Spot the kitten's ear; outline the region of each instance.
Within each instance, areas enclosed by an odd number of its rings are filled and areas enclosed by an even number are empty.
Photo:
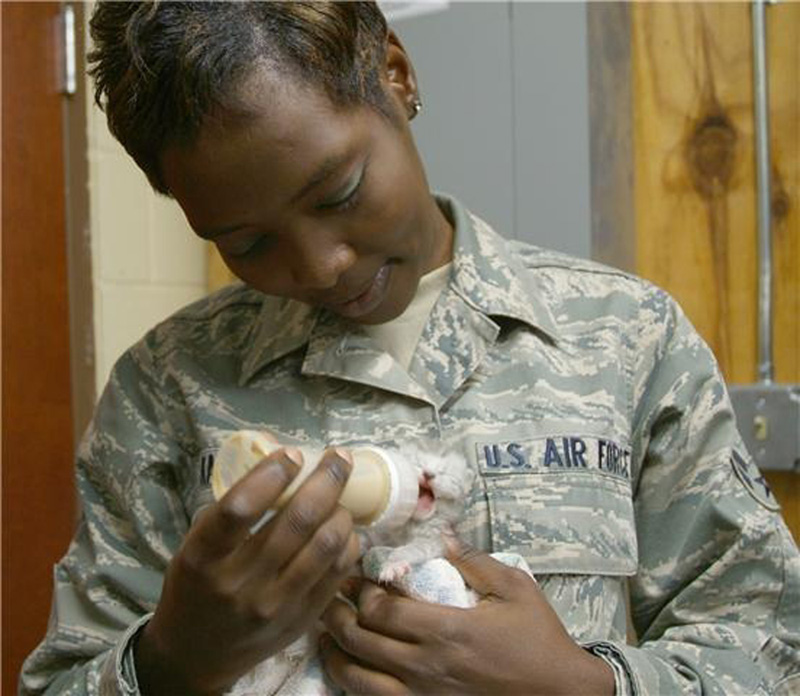
[[[414,442],[410,447],[418,452],[419,456],[425,457],[428,456],[433,456],[441,458],[445,458],[450,451],[444,442],[426,438],[422,438]]]
[[[401,459],[414,469],[418,476],[421,476],[423,472],[422,462],[422,458],[419,451],[415,445],[404,445],[397,453]]]

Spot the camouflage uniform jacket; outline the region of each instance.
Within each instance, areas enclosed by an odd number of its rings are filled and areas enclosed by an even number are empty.
[[[118,361],[78,453],[77,480],[84,511],[75,539],[56,569],[51,624],[45,640],[29,658],[22,675],[23,694],[138,693],[128,641],[158,603],[164,571],[199,508],[209,501],[208,477],[215,449],[226,434],[239,428],[270,429],[288,443],[372,443],[392,447],[423,438],[440,440],[463,453],[479,472],[460,532],[480,548],[522,553],[573,638],[614,666],[618,694],[768,694],[800,691],[800,558],[771,493],[741,443],[723,382],[711,353],[668,294],[623,272],[504,239],[450,198],[439,198],[457,228],[452,277],[435,305],[407,372],[356,328],[329,313],[236,285],[186,308],[153,329]],[[639,638],[634,645],[625,641],[628,617]]]

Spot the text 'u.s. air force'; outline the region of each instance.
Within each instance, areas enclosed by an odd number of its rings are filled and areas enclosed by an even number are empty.
[[[622,479],[631,480],[631,450],[609,439],[587,436],[558,436],[556,437],[543,437],[524,441],[477,443],[477,452],[480,468],[485,473],[497,473],[596,470]]]

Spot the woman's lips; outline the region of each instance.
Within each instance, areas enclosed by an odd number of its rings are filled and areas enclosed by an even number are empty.
[[[377,272],[367,288],[355,298],[342,303],[328,304],[329,308],[341,316],[353,319],[368,314],[378,307],[385,297],[391,272],[390,264],[384,264]]]

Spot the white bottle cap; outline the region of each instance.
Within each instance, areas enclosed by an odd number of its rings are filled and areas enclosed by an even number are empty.
[[[398,452],[390,452],[378,447],[359,448],[358,456],[367,456],[371,455],[377,458],[385,465],[390,477],[389,499],[384,510],[370,526],[372,528],[387,529],[399,527],[408,522],[416,508],[419,496],[419,478],[415,467]]]

